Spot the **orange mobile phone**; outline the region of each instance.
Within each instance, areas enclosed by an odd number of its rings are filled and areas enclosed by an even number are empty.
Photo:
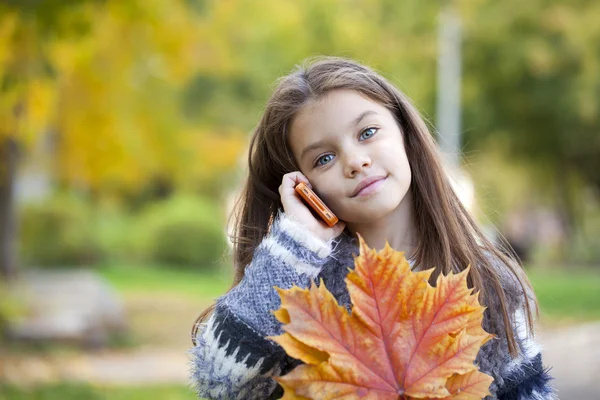
[[[328,225],[328,226],[333,227],[338,221],[338,219],[316,194],[303,182],[301,182],[294,187],[296,191],[308,204]]]

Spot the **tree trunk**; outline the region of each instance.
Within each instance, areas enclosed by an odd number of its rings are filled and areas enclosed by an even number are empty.
[[[16,173],[18,152],[16,140],[10,138],[0,139],[0,279],[7,281],[15,277],[17,270],[16,239],[16,234],[17,226],[15,204],[15,191]]]
[[[578,217],[580,213],[577,206],[576,195],[574,192],[572,176],[566,166],[566,163],[560,163],[566,167],[557,169],[556,177],[558,193],[557,192],[558,205],[558,209],[565,237],[560,247],[560,257],[562,262],[569,262],[570,254],[567,247],[572,244],[576,231],[576,226],[580,225]]]

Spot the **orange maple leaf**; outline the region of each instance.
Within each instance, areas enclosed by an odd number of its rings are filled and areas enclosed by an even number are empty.
[[[435,288],[427,282],[434,269],[413,273],[402,252],[395,251],[388,244],[379,252],[369,248],[360,236],[360,256],[355,258],[355,267],[345,279],[353,306],[351,313],[338,303],[322,281],[318,287],[313,282],[308,290],[294,286],[288,290],[277,288],[281,299],[281,308],[273,313],[283,325],[284,334],[269,338],[280,344],[290,356],[305,362],[284,376],[275,378],[285,390],[284,399],[328,399],[332,398],[405,399],[422,398],[435,399],[480,399],[490,394],[488,390],[493,378],[477,370],[474,360],[481,346],[493,337],[481,328],[484,309],[465,281],[470,267],[459,274],[439,275]]]

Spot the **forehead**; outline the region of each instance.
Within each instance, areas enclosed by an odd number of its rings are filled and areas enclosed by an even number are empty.
[[[301,151],[304,147],[318,140],[345,132],[352,127],[354,120],[363,112],[370,110],[384,116],[389,112],[385,107],[376,102],[369,99],[358,92],[344,89],[331,91],[322,97],[304,106],[295,116],[290,127],[290,145],[294,153]],[[366,120],[374,117],[365,117]]]

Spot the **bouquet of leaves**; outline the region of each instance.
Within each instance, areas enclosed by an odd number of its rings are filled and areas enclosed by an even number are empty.
[[[360,236],[360,255],[355,258],[355,268],[345,277],[352,304],[351,314],[339,304],[321,280],[319,287],[314,283],[307,289],[293,287],[288,290],[277,289],[281,298],[281,308],[273,313],[283,325],[284,334],[270,338],[280,344],[290,356],[305,362],[284,376],[276,378],[285,390],[283,399],[452,399],[456,400],[481,399],[490,394],[488,390],[493,378],[479,371],[473,362],[481,346],[493,337],[481,328],[484,309],[466,282],[469,268],[458,274],[440,275],[434,288],[427,282],[433,270],[412,272],[403,252],[394,251],[388,244],[380,253],[368,247]]]

